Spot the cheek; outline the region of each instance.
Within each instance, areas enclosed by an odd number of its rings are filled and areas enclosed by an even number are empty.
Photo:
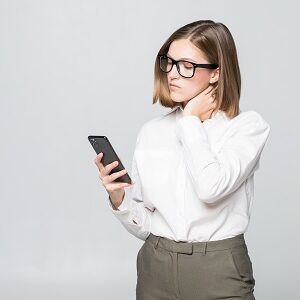
[[[197,75],[197,73],[190,79],[185,82],[184,89],[181,91],[185,93],[186,99],[190,99],[192,98],[201,92],[208,86],[209,82],[209,77],[204,72],[202,73],[199,72]]]
[[[198,69],[193,77],[189,79],[181,78],[180,79],[178,83],[181,87],[180,89],[176,90],[170,90],[170,94],[172,99],[176,101],[186,101],[191,99],[204,90],[209,84],[209,73],[204,70],[200,70]],[[168,79],[170,82],[169,78]]]

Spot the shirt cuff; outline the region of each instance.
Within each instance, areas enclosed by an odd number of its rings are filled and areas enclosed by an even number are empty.
[[[108,196],[108,203],[111,210],[115,213],[123,212],[124,211],[128,211],[129,209],[128,202],[127,204],[128,200],[128,199],[126,191],[125,190],[125,194],[122,202],[119,207],[115,209],[110,199],[110,196]]]
[[[178,138],[181,140],[184,138],[187,143],[190,143],[196,140],[200,140],[205,143],[208,143],[208,137],[206,131],[202,122],[197,116],[193,115],[187,115],[177,120],[176,125],[176,130]]]

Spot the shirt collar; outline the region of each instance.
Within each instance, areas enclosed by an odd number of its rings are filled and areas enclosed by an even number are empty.
[[[176,119],[180,118],[181,116],[182,118],[183,109],[181,104],[176,104],[173,108],[163,115],[165,116],[175,111],[176,113]],[[215,115],[211,118],[204,121],[205,122],[210,122],[221,115],[224,115],[222,110],[218,110]],[[180,117],[179,116],[180,115]]]
[[[180,104],[176,104],[173,108],[170,109],[172,110],[170,110],[163,115],[167,115],[177,110],[181,110],[182,113],[183,111],[183,109],[181,105]]]

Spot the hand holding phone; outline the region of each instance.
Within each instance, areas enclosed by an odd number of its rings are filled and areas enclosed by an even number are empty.
[[[124,188],[130,186],[134,184],[128,174],[121,161],[114,150],[107,137],[105,136],[89,136],[88,138],[90,142],[97,154],[95,162],[100,172],[99,176],[101,180],[102,184],[106,189],[109,194],[109,198],[115,210],[122,203],[125,193]]]
[[[110,169],[108,174],[106,174],[108,167],[105,171],[104,169],[103,175],[111,175],[116,172],[122,172],[117,175],[124,173],[123,175],[116,177],[113,181],[114,182],[118,182],[131,184],[132,182],[131,178],[130,177],[125,171],[126,171],[121,161],[115,151],[109,140],[106,136],[88,136],[88,139],[97,154],[97,155],[101,152],[103,153],[101,164],[102,164],[104,168],[110,164],[109,169]],[[101,166],[100,164],[100,169],[102,169]],[[114,162],[118,162],[117,164]],[[100,160],[97,161],[100,162]]]

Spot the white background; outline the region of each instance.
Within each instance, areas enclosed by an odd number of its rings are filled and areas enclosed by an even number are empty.
[[[136,269],[136,255],[143,242],[127,232],[109,210],[106,191],[100,182],[94,159],[96,154],[87,140],[87,135],[107,135],[129,172],[137,133],[142,124],[167,110],[158,104],[152,105],[154,59],[158,50],[171,33],[187,23],[202,19],[209,19],[223,23],[229,28],[236,42],[242,77],[241,110],[257,110],[271,126],[271,133],[262,156],[259,170],[255,176],[255,196],[250,225],[245,235],[256,278],[256,299],[296,299],[298,295],[299,263],[299,192],[299,94],[299,5],[297,1],[132,1],[56,0],[42,1],[0,0],[0,7],[0,184],[0,299],[58,299],[135,299]]]

